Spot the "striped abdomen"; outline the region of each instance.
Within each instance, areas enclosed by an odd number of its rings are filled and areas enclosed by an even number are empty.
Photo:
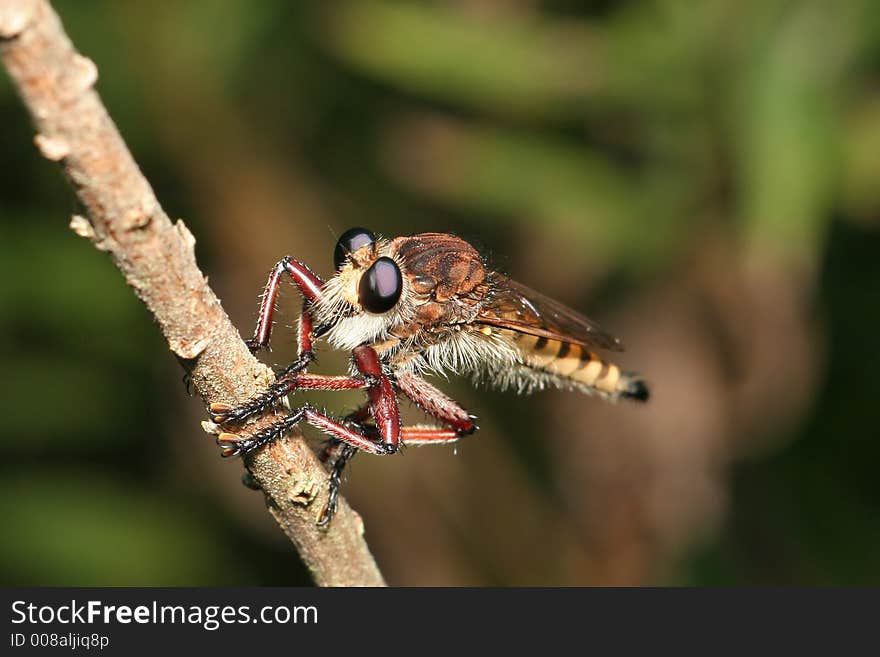
[[[621,396],[643,401],[648,399],[648,389],[641,379],[629,373],[623,373],[617,365],[605,361],[582,345],[516,332],[511,332],[515,343],[521,354],[524,363],[528,366],[561,378],[579,386],[584,386],[613,397]]]

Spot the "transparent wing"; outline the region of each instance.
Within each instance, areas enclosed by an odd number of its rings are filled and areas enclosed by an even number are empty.
[[[620,351],[624,348],[619,340],[601,329],[598,324],[560,303],[509,278],[495,274],[494,289],[490,300],[483,308],[475,321],[476,323],[508,329],[531,335],[592,347]]]

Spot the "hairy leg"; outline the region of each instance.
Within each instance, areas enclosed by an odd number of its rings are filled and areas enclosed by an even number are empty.
[[[275,382],[265,394],[238,408],[223,404],[212,404],[211,409],[215,421],[221,423],[237,422],[267,407],[281,396],[295,389],[312,389],[339,390],[367,388],[369,409],[379,429],[379,442],[337,420],[317,411],[309,405],[297,409],[281,420],[250,436],[242,437],[229,433],[222,433],[217,441],[224,447],[224,456],[244,454],[281,437],[289,429],[303,420],[347,444],[374,454],[387,454],[396,451],[399,441],[399,413],[394,392],[386,376],[382,374],[374,351],[368,347],[360,347],[354,351],[365,350],[373,354],[362,352],[354,358],[364,378],[307,374],[298,374],[284,381]]]
[[[311,315],[308,311],[309,306],[321,299],[323,281],[305,265],[289,256],[285,256],[272,269],[263,294],[254,335],[247,343],[253,352],[270,345],[270,341],[274,314],[282,276],[285,272],[290,275],[304,299],[303,318],[300,322],[299,343],[300,354],[313,351],[311,343],[313,331]]]
[[[351,446],[378,455],[384,455],[396,452],[398,447],[396,443],[376,442],[368,436],[345,426],[344,420],[335,419],[306,404],[292,412],[280,420],[253,434],[241,435],[224,432],[218,436],[217,442],[223,449],[221,454],[225,457],[247,454],[269,443],[279,439],[294,426],[303,421],[325,432]]]
[[[404,428],[403,441],[412,444],[435,442],[448,442],[473,433],[479,428],[475,423],[476,417],[460,407],[456,402],[422,378],[411,374],[399,374],[396,378],[396,385],[399,390],[425,412],[451,428],[455,435],[449,433],[450,429],[436,429]]]
[[[347,464],[354,456],[358,450],[351,445],[343,443],[340,448],[339,453],[331,469],[328,485],[328,502],[317,522],[318,526],[327,526],[336,512],[338,504],[339,490],[340,492],[342,474]]]
[[[366,388],[369,384],[366,380],[357,377],[325,375],[304,373],[288,374],[271,385],[261,394],[238,406],[221,403],[211,404],[209,408],[213,422],[222,424],[239,422],[249,417],[267,410],[273,406],[279,399],[297,390],[350,390]]]

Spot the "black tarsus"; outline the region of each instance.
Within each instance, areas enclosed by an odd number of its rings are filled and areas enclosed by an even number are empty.
[[[326,463],[341,445],[339,453],[331,468],[328,483],[328,503],[317,523],[320,527],[328,525],[336,513],[344,469],[359,450],[345,443],[339,438],[331,437],[325,443],[319,457],[322,463]],[[362,414],[362,408],[347,415],[343,421],[344,425],[379,442],[378,430],[374,426],[357,421],[357,417]]]
[[[283,369],[276,373],[276,379],[281,379],[290,375],[299,373],[306,369],[311,363],[318,360],[314,351],[304,351],[291,363]]]
[[[277,374],[277,380],[273,383],[262,393],[242,404],[233,408],[228,412],[216,414],[215,421],[221,424],[238,423],[254,415],[265,411],[272,407],[282,398],[289,394],[292,386],[290,377],[306,369],[310,363],[315,359],[314,352],[309,351],[302,354],[286,368]]]
[[[339,454],[335,461],[331,470],[328,485],[328,503],[316,524],[323,527],[328,525],[337,511],[339,494],[342,478],[343,471],[348,463],[359,450],[355,447],[346,443],[342,443]]]
[[[279,439],[294,426],[300,422],[311,407],[307,404],[278,421],[245,438],[238,438],[234,440],[218,440],[218,445],[224,448],[222,456],[227,457],[239,455],[243,456],[269,443]]]

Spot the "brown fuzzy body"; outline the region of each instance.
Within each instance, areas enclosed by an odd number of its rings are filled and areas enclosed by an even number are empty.
[[[620,350],[620,343],[585,317],[488,268],[479,251],[462,239],[446,233],[423,233],[381,242],[352,253],[351,264],[342,269],[327,290],[328,306],[339,312],[344,300],[349,308],[347,317],[330,340],[345,348],[365,341],[375,348],[392,372],[447,371],[470,373],[497,385],[527,391],[550,386],[597,393],[612,400],[620,396],[639,398],[647,394],[642,381],[596,356],[595,349]],[[405,290],[395,311],[384,318],[356,311],[356,284],[361,272],[380,257],[389,257],[399,266],[405,281]]]
[[[482,302],[489,292],[486,267],[481,256],[470,244],[455,236],[442,233],[425,233],[407,237],[396,238],[389,244],[390,252],[395,255],[410,283],[418,306],[411,331],[464,323],[474,320]]]

